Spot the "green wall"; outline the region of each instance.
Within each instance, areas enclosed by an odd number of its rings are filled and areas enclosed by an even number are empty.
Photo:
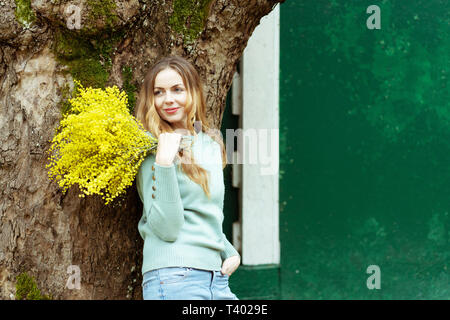
[[[450,175],[450,2],[437,0],[383,1],[311,1],[287,0],[281,7],[280,45],[280,238],[281,244],[280,299],[450,299],[449,273],[450,249],[449,245]],[[374,4],[381,8],[381,30],[368,30],[366,26],[366,7]],[[369,265],[379,265],[381,272],[381,289],[369,290],[365,284],[370,275],[365,272]]]

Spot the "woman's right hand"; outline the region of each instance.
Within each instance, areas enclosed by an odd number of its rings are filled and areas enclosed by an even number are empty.
[[[173,133],[167,132],[159,134],[158,141],[157,150],[155,162],[159,165],[164,166],[171,166],[178,152],[182,136],[177,133]]]

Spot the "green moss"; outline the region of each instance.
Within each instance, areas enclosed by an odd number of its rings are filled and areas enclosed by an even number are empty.
[[[211,0],[174,0],[173,5],[173,13],[169,20],[169,24],[174,31],[182,34],[185,42],[188,43],[192,43],[200,34],[204,28],[205,23],[208,16]]]
[[[78,86],[75,82],[74,84],[74,88],[75,89],[71,90],[69,84],[66,83],[61,89],[60,93],[61,97],[60,107],[61,113],[63,117],[71,113],[71,107],[72,107],[68,100],[75,97],[77,92],[78,92]],[[57,133],[56,131],[55,134]]]
[[[54,48],[58,61],[68,66],[69,70],[73,77],[80,80],[85,86],[101,87],[106,83],[108,75],[108,69],[101,57],[99,53],[94,47],[90,41],[79,37],[66,31],[59,31],[56,35],[56,39]]]
[[[128,102],[130,110],[130,114],[133,114],[136,101],[135,95],[136,91],[136,87],[132,82],[132,68],[128,66],[124,66],[122,69],[122,73],[124,81],[123,82],[123,89],[127,94],[128,98]]]
[[[15,300],[51,300],[52,296],[42,295],[40,290],[37,287],[35,280],[30,276],[26,273],[22,273],[16,277],[16,295]]]
[[[124,30],[114,31],[114,23],[118,17],[115,13],[116,5],[114,0],[87,0],[88,12],[88,18],[86,20],[91,23],[86,25],[80,30],[68,30],[64,28],[58,29],[55,33],[55,40],[52,48],[58,62],[67,66],[66,72],[71,74],[72,78],[79,80],[84,87],[105,88],[111,71],[112,63],[112,56],[116,47],[117,43],[123,39],[124,34]],[[69,86],[65,86],[61,91],[61,98],[60,106],[63,116],[70,112],[70,105],[67,100],[73,97],[73,91],[71,92]],[[99,20],[104,22],[104,26],[101,34],[95,29]]]
[[[16,19],[23,25],[27,28],[36,20],[36,17],[31,7],[31,0],[15,0],[16,7],[15,12]]]
[[[93,39],[68,30],[59,30],[55,35],[55,40],[53,46],[53,50],[57,59],[60,63],[65,64],[68,68],[67,72],[71,74],[73,78],[78,80],[86,87],[105,88],[106,84],[108,80],[112,65],[112,61],[111,57],[117,44],[123,37],[123,32],[119,32],[111,35],[106,34],[100,38]],[[61,106],[63,112],[69,111],[70,107],[66,100],[71,94],[65,88],[65,96]]]
[[[70,109],[70,105],[68,101],[68,99],[70,99],[72,95],[70,88],[68,84],[65,84],[62,88],[60,93],[61,95],[60,109],[62,114],[66,114]]]
[[[95,26],[95,22],[99,20],[103,20],[107,29],[112,30],[114,29],[114,23],[118,18],[115,12],[116,4],[114,0],[87,0],[86,2],[89,8],[89,17],[88,21],[92,21]],[[92,25],[87,25],[85,28],[86,31],[91,31],[95,27]]]
[[[120,39],[121,35],[113,36],[109,38],[95,39],[84,38],[74,33],[60,30],[56,35],[56,40],[53,48],[58,61],[67,65],[71,74],[80,81],[85,86],[99,87],[104,88],[112,65],[111,55],[114,49],[115,45]]]

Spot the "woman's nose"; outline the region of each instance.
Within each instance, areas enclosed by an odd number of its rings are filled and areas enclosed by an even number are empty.
[[[169,92],[168,92],[165,97],[165,103],[172,103],[174,102],[174,98],[173,95]]]

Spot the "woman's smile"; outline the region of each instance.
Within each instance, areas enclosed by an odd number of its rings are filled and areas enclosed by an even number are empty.
[[[177,108],[168,108],[164,109],[166,113],[171,114],[173,114],[177,112],[179,108],[180,107],[175,107]]]

